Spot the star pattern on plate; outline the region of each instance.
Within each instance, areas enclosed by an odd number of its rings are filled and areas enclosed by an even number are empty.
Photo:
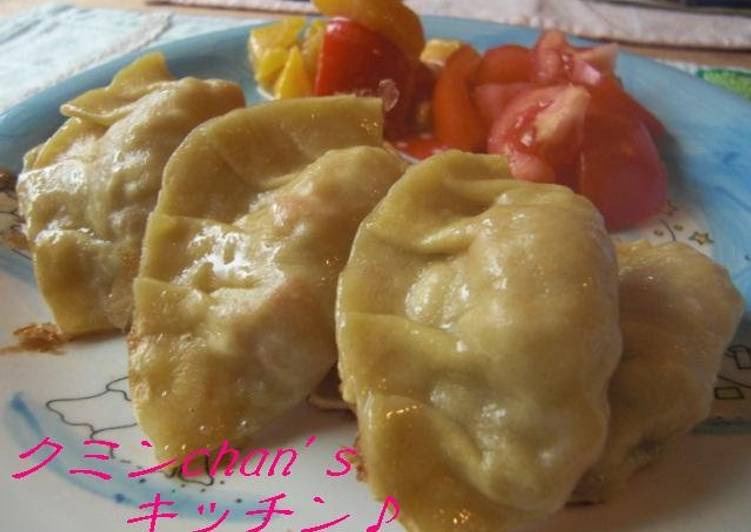
[[[714,391],[715,398],[719,400],[739,400],[744,399],[744,395],[742,390],[736,386],[717,386]]]
[[[714,240],[710,236],[709,232],[702,232],[694,231],[692,235],[688,239],[697,243],[702,246],[706,244],[713,244]]]
[[[673,203],[672,201],[668,200],[662,210],[662,213],[666,215],[667,216],[672,216],[679,210],[678,206]]]
[[[748,346],[740,344],[736,345],[732,345],[726,350],[725,355],[734,360],[736,368],[739,370],[751,370],[751,348]]]

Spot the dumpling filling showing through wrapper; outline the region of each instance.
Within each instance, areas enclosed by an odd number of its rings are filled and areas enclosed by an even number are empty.
[[[132,306],[132,282],[138,271],[141,245],[148,215],[154,208],[161,185],[163,169],[172,152],[195,127],[207,120],[244,105],[244,96],[238,84],[221,80],[173,79],[161,54],[153,53],[139,59],[119,72],[108,87],[91,90],[63,105],[60,110],[68,119],[50,139],[27,154],[17,187],[21,213],[25,219],[37,283],[62,331],[69,335],[79,335],[117,329],[124,330],[130,322]]]
[[[608,414],[606,387],[621,355],[615,252],[598,213],[586,199],[561,186],[535,184],[510,179],[504,158],[448,151],[410,168],[361,226],[339,285],[337,322],[343,397],[357,409],[360,445],[370,486],[377,498],[394,497],[400,504],[402,522],[408,530],[437,532],[447,530],[502,531],[546,516],[562,508],[579,478],[599,457],[606,437]]]
[[[154,445],[158,458],[179,457],[202,448],[214,449],[225,440],[240,446],[265,425],[305,399],[336,363],[334,312],[336,281],[345,263],[358,225],[403,172],[403,161],[383,147],[381,100],[343,96],[279,101],[232,112],[196,128],[170,159],[156,210],[148,222],[140,273],[134,284],[135,298],[134,324],[129,339],[129,373],[132,396],[138,421]]]

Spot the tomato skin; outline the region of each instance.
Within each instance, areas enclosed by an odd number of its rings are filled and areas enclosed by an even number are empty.
[[[480,56],[471,46],[462,46],[449,57],[436,82],[433,97],[434,129],[436,138],[448,147],[469,151],[483,151],[486,144],[487,129],[473,101],[469,84],[473,77],[481,60]]]
[[[506,156],[515,179],[564,185],[588,197],[602,213],[610,231],[627,228],[658,212],[667,198],[667,173],[653,141],[665,131],[659,120],[624,90],[614,72],[618,48],[612,44],[583,49],[571,46],[562,32],[544,32],[532,51],[516,46],[501,46],[490,50],[481,58],[468,46],[461,48],[450,57],[437,82],[433,98],[436,140],[421,138],[402,144],[403,151],[422,158],[447,147],[476,151],[483,148],[482,131],[486,130],[485,150]]]
[[[408,58],[402,50],[379,34],[351,20],[340,18],[333,18],[327,23],[318,65],[314,89],[314,93],[319,96],[341,93],[363,93],[377,95],[383,80],[393,80],[399,92],[399,97],[394,107],[386,111],[385,133],[388,138],[397,138],[406,131],[408,117],[414,96],[416,80],[416,64]]]
[[[408,57],[417,60],[425,45],[424,31],[419,16],[400,0],[313,0],[313,4],[321,14],[330,17],[342,17],[359,23],[383,36],[391,42],[400,47]]]
[[[623,89],[615,75],[605,76],[598,84],[589,88],[592,95],[592,106],[601,112],[608,112],[628,118],[633,118],[643,123],[655,140],[665,133],[664,125],[654,115]]]
[[[530,49],[516,45],[504,45],[489,50],[484,53],[475,76],[474,83],[480,85],[494,83],[516,83],[529,82],[532,74],[532,62]]]
[[[618,49],[616,44],[606,44],[593,47],[574,47],[569,44],[565,34],[557,30],[550,30],[542,33],[531,53],[532,72],[530,79],[538,83],[545,84],[563,83],[568,81],[579,84],[590,85],[597,83],[602,76],[613,75]]]
[[[620,230],[631,226],[657,213],[665,203],[667,192],[667,173],[651,136],[645,126],[637,120],[616,114],[594,110],[588,113],[585,124],[585,137],[580,156],[578,183],[579,191],[593,202],[603,215],[609,230]]]
[[[618,48],[616,44],[607,44],[589,48],[573,47],[569,44],[564,34],[556,30],[543,33],[532,51],[532,62],[534,70],[531,78],[538,83],[545,84],[569,82],[584,86],[589,90],[592,96],[592,105],[604,112],[610,112],[628,117],[634,117],[644,123],[655,139],[664,134],[664,127],[656,117],[624,90],[614,73],[615,64]]]
[[[473,91],[473,98],[475,105],[488,128],[502,115],[506,107],[516,96],[522,92],[533,88],[532,83],[510,83],[506,84],[496,83],[490,83],[476,86]]]

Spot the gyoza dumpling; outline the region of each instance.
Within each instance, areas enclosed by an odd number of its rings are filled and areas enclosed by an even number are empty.
[[[172,157],[166,169],[164,188],[148,225],[140,274],[134,285],[136,303],[130,341],[130,384],[137,418],[155,445],[159,457],[172,457],[203,448],[213,449],[225,440],[240,445],[265,424],[306,398],[336,362],[334,311],[336,279],[347,258],[357,226],[403,171],[402,161],[382,146],[381,100],[344,97],[287,100],[256,106],[210,121],[194,131]]]
[[[24,172],[19,176],[18,193],[22,213],[25,218],[37,283],[63,332],[74,335],[127,327],[132,309],[132,281],[137,272],[141,245],[147,217],[155,205],[164,166],[174,150],[193,128],[210,118],[244,105],[244,96],[239,86],[228,81],[187,78],[176,81],[168,71],[162,54],[153,53],[145,56],[119,72],[108,87],[90,91],[62,106],[61,112],[69,118],[47,142],[31,151],[26,157]]]
[[[608,415],[606,388],[621,354],[615,254],[599,214],[587,200],[564,187],[511,180],[504,158],[447,151],[411,168],[362,224],[340,280],[337,313],[340,372],[345,400],[356,405],[361,449],[369,483],[377,498],[394,497],[400,505],[402,523],[411,531],[441,532],[446,530],[501,531],[554,512],[566,502],[578,478],[599,456],[605,439]]]
[[[622,360],[611,381],[609,392],[611,420],[604,454],[579,483],[573,497],[577,501],[602,501],[615,494],[632,474],[658,456],[667,444],[688,432],[708,415],[713,396],[713,389],[724,350],[732,338],[743,311],[742,298],[731,282],[725,269],[685,244],[676,243],[654,246],[646,242],[619,245],[620,309],[624,348]]]

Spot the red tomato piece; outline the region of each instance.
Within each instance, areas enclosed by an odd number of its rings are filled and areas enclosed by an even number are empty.
[[[594,47],[574,47],[570,45],[562,32],[555,30],[543,32],[532,52],[533,73],[532,78],[536,81],[544,84],[557,83],[568,81],[579,84],[588,85],[593,85],[599,82],[602,77],[613,73],[617,56],[618,48],[617,44],[607,44]]]
[[[606,44],[594,47],[577,47],[573,48],[577,57],[594,67],[600,72],[604,74],[610,74],[614,72],[619,48],[617,44],[613,43]]]
[[[592,86],[602,81],[603,75],[600,71],[590,64],[574,55],[569,55],[564,53],[563,57],[567,72],[568,79],[575,84],[587,86]]]
[[[512,176],[516,179],[541,183],[557,183],[557,176],[555,170],[537,155],[523,151],[513,144],[505,144],[501,149],[500,154],[506,156]]]
[[[608,229],[615,230],[627,228],[658,212],[666,201],[667,187],[667,173],[651,136],[643,124],[637,120],[616,114],[594,111],[588,114],[585,125],[585,137],[580,157],[579,174],[579,191],[591,200],[604,216]]]
[[[474,80],[477,85],[493,83],[517,83],[530,81],[532,73],[531,51],[527,48],[516,45],[504,45],[486,51],[483,55]]]
[[[534,82],[545,84],[550,84],[563,82],[568,80],[566,69],[562,54],[566,51],[569,46],[564,34],[557,30],[552,30],[543,32],[532,50],[532,61],[533,69],[532,78]]]
[[[592,48],[575,48],[570,45],[561,31],[546,31],[540,38],[533,51],[534,79],[542,84],[568,82],[586,86],[592,95],[592,104],[604,112],[610,112],[636,118],[645,124],[655,139],[664,133],[664,127],[657,118],[624,90],[615,75],[614,71],[618,48],[616,44],[607,44]]]
[[[598,83],[589,89],[592,96],[592,105],[599,111],[617,114],[627,118],[631,117],[643,123],[654,139],[659,138],[665,131],[663,124],[648,110],[629,94],[625,91],[616,77],[611,75],[605,77]]]
[[[354,21],[342,18],[333,18],[327,24],[319,60],[314,90],[316,95],[330,95],[340,93],[350,93],[378,95],[390,79],[398,91],[397,101],[390,108],[387,104],[385,129],[387,137],[396,138],[404,133],[415,90],[416,66],[400,48],[379,34]]]
[[[473,98],[476,106],[485,123],[489,127],[502,115],[506,107],[512,99],[523,91],[527,91],[534,86],[530,83],[511,83],[507,84],[493,83],[476,86],[473,91]]]
[[[469,84],[475,73],[481,60],[480,56],[472,47],[465,45],[454,52],[448,59],[437,80],[433,96],[433,108],[434,126],[436,137],[447,146],[467,151],[482,151],[486,143],[487,130],[481,117],[473,102]]]
[[[488,141],[488,152],[493,153],[505,154],[511,158],[511,154],[521,160],[517,152],[535,156],[555,170],[568,168],[575,164],[582,144],[584,122],[590,98],[588,92],[583,88],[570,85],[560,85],[523,91],[512,99],[501,116],[493,125]],[[547,170],[532,178],[529,171],[515,172],[514,161],[510,160],[512,174],[519,179],[530,179],[536,181],[550,181],[550,174]],[[555,172],[557,182],[564,182],[563,173]],[[535,169],[540,170],[542,166],[536,165]]]

